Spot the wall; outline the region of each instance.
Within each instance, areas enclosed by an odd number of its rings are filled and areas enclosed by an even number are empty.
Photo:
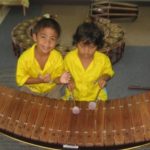
[[[33,3],[40,4],[45,4],[43,3],[48,4],[90,4],[92,0],[30,0],[31,5],[32,3],[35,4]]]
[[[8,6],[4,6],[0,5],[0,25],[2,23],[4,19],[7,15],[10,9]]]

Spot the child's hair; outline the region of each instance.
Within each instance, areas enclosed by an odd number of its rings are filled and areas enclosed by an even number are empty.
[[[59,24],[55,19],[51,18],[46,18],[44,17],[42,18],[38,21],[36,23],[33,29],[33,33],[37,34],[41,29],[49,27],[47,28],[51,28],[55,30],[58,36],[59,37],[61,33],[61,28]]]
[[[103,47],[104,42],[103,37],[104,39],[104,34],[103,30],[94,23],[92,22],[85,22],[81,24],[81,26],[80,24],[76,30],[75,34],[73,36],[73,45],[75,45],[80,42],[82,41],[86,44],[91,44],[91,43],[95,45],[96,47],[97,45],[97,49],[99,49]]]

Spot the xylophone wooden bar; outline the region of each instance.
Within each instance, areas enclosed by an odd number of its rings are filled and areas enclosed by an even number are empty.
[[[96,130],[96,111],[90,110],[89,111],[87,106],[86,108],[87,112],[87,121],[86,126],[87,124],[87,130],[86,134],[88,134],[84,137],[86,137],[85,142],[87,145],[88,146],[94,146],[95,137],[97,136],[95,136]]]
[[[72,111],[70,109],[73,105],[74,104],[69,101],[68,103],[66,102],[63,108],[63,113],[62,117],[60,131],[61,129],[60,136],[58,138],[58,142],[59,140],[60,144],[67,144],[68,139],[69,141],[70,130],[70,126],[71,118],[72,114],[67,112]]]
[[[22,111],[19,118],[19,122],[16,127],[14,132],[18,135],[22,136],[23,134],[24,129],[27,123],[27,119],[31,110],[32,106],[32,102],[31,104],[32,100],[32,95],[31,97],[29,96],[27,100],[26,97],[22,98],[22,103],[24,103],[24,105],[22,109]]]
[[[68,130],[66,128],[66,124],[68,124],[67,121],[68,117],[67,119],[66,116],[68,112],[67,108],[67,104],[65,100],[63,103],[63,105],[61,109],[61,113],[60,111],[61,114],[59,118],[59,124],[58,124],[56,129],[57,129],[56,143],[60,142],[58,141],[62,141],[64,142],[60,144],[63,144],[65,142],[62,140],[66,140],[64,139],[65,135],[65,132],[64,131]],[[55,121],[56,124],[57,120],[57,118]],[[68,109],[70,108],[69,106]],[[65,129],[67,130],[62,130]]]
[[[9,131],[9,129],[12,133],[14,131],[11,131],[11,129],[9,125],[9,124],[13,118],[13,116],[12,116],[16,109],[16,105],[17,106],[19,101],[15,100],[16,101],[12,102],[8,110],[7,118],[5,118],[5,123],[3,124],[5,128],[5,130]]]
[[[138,97],[131,96],[131,99],[130,97],[129,101],[132,107],[130,107],[130,112],[132,120],[133,127],[132,125],[131,129],[132,131],[134,136],[135,142],[138,142],[142,140],[143,138],[144,140],[144,134],[143,134],[144,132],[142,126],[143,122],[142,124],[141,114],[140,107],[140,102]]]
[[[86,110],[88,106],[87,104],[81,103],[79,107],[82,108],[79,116],[78,119],[76,127],[75,136],[77,141],[77,145],[82,146],[83,146],[86,140],[86,135],[85,137],[86,131],[86,127],[87,123],[89,123],[87,120],[87,110]],[[79,121],[82,120],[83,120],[83,122]],[[84,140],[81,140],[82,139]]]
[[[6,126],[9,118],[10,113],[12,109],[9,109],[13,106],[11,105],[14,104],[14,100],[10,97],[6,97],[6,94],[3,92],[1,93],[2,97],[0,99],[2,100],[0,101],[4,103],[1,103],[1,107],[2,106],[0,110],[0,126],[3,130]]]
[[[9,115],[8,117],[8,121],[6,127],[7,125],[6,130],[13,132],[14,132],[15,129],[17,124],[19,123],[19,117],[23,107],[24,103],[22,103],[22,101],[18,99],[16,99],[14,104],[13,102],[11,105],[10,105],[13,110],[9,112],[12,112],[10,116]],[[10,120],[9,118],[10,117]]]
[[[124,143],[124,135],[122,130],[123,128],[123,123],[122,110],[123,108],[121,104],[121,100],[119,99],[118,98],[116,102],[114,101],[112,101],[113,105],[113,109],[112,118],[119,118],[117,119],[113,122],[114,126],[114,132],[113,130],[114,134],[114,139],[115,145],[121,145],[119,144]]]
[[[56,143],[58,142],[57,138],[58,139],[60,133],[60,129],[59,131],[60,124],[62,117],[61,117],[63,113],[63,109],[65,102],[66,101],[61,101],[61,102],[57,104],[56,102],[57,105],[55,105],[54,110],[55,108],[54,113],[52,125],[50,130],[50,134],[48,142],[55,143]]]
[[[113,129],[113,125],[112,124],[114,120],[112,117],[112,113],[111,104],[110,100],[107,104],[107,109],[105,109],[104,126],[103,134],[104,138],[104,145],[108,146],[113,145],[114,145]]]
[[[54,113],[54,108],[56,107],[54,107],[56,103],[56,101],[52,100],[47,106],[47,111],[43,126],[43,131],[41,135],[40,136],[40,140],[43,140],[44,142],[48,142],[49,138],[50,131],[52,130],[52,123],[54,118],[53,118],[55,111]]]
[[[124,144],[134,143],[134,137],[131,129],[132,125],[132,119],[130,113],[129,107],[131,106],[130,103],[129,103],[127,98],[124,98],[126,99],[122,101],[123,108],[122,111],[123,123],[123,127],[122,131],[124,135]]]
[[[69,114],[70,120],[69,124],[70,124],[67,128],[68,132],[67,139],[68,139],[65,143],[69,145],[74,145],[74,141],[76,141],[78,144],[78,139],[79,127],[78,129],[79,126],[78,127],[79,123],[78,120],[81,120],[79,118],[83,116],[82,115],[84,111],[82,110],[84,110],[83,107],[80,111],[80,115],[81,113],[80,117],[77,117],[79,116],[72,113],[71,114],[70,116]],[[81,106],[77,101],[76,105],[81,108]],[[72,111],[71,107],[69,111],[72,112]],[[80,127],[82,127],[84,123],[79,125],[82,126]],[[72,106],[73,109],[74,105],[74,103]]]
[[[35,124],[39,111],[39,107],[38,107],[40,104],[40,98],[36,97],[34,97],[32,102],[31,100],[31,106],[32,104],[31,109],[31,111],[30,111],[26,122],[25,125],[24,129],[22,134],[27,138],[30,138],[31,136],[31,134],[35,126]]]
[[[105,108],[106,110],[105,106],[105,103],[101,102],[99,102],[96,110],[97,122],[98,125],[96,125],[96,134],[95,145],[98,146],[103,146],[104,140],[103,136],[104,122]]]
[[[43,101],[40,105],[39,103],[40,107],[39,109],[40,109],[38,114],[37,119],[35,123],[35,126],[32,132],[31,139],[40,140],[40,134],[42,133],[43,129],[44,120],[46,116],[46,110],[47,112],[46,106],[48,102],[48,100],[43,99]]]
[[[141,143],[150,141],[150,92],[146,92],[141,94],[113,100],[109,100],[108,102],[103,102],[99,101],[95,110],[89,110],[88,106],[88,102],[76,102],[76,104],[80,109],[80,113],[77,115],[72,113],[72,109],[74,105],[73,101],[67,101],[45,98],[47,97],[36,96],[22,92],[6,87],[0,86],[0,131],[4,133],[21,139],[26,141],[30,141],[34,143],[38,142],[43,145],[58,145],[62,147],[64,145],[71,145],[78,146],[84,148],[91,148],[120,147],[126,147],[129,145],[135,145]]]
[[[142,124],[144,131],[144,136],[146,141],[150,140],[150,116],[149,118],[150,114],[150,93],[145,93],[147,94],[142,94],[140,97],[141,102],[140,106],[141,110],[141,116],[143,124]]]

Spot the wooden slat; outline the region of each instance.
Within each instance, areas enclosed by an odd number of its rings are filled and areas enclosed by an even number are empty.
[[[97,1],[96,3],[96,1],[92,4],[95,5],[109,5],[118,6],[122,7],[120,6],[125,7],[139,7],[135,4],[128,3],[116,2],[108,2],[104,1],[106,2]]]
[[[14,132],[16,133],[14,134],[21,135],[23,136],[23,132],[25,128],[25,127],[27,124],[27,120],[29,115],[32,110],[32,104],[33,106],[32,100],[33,102],[32,97],[32,95],[27,95],[23,98],[22,99],[22,100],[24,104],[23,109],[22,107],[22,111],[18,120],[19,120]]]
[[[67,145],[68,144],[69,145],[73,145],[74,143],[74,136],[76,133],[75,134],[78,119],[78,115],[79,116],[81,112],[78,114],[73,114],[71,110],[71,117],[69,129],[70,133],[68,137]],[[80,109],[81,107],[79,102],[78,102],[76,102],[76,107],[77,105]]]
[[[0,101],[0,117],[4,116],[3,115],[3,109],[6,102],[6,100],[5,102],[3,98],[6,96],[6,93],[2,92],[0,92],[0,98],[1,96]]]
[[[62,119],[63,112],[63,108],[65,103],[65,101],[58,101],[58,104],[56,108],[54,109],[56,109],[55,113],[53,117],[54,117],[51,128],[53,129],[50,131],[49,140],[49,142],[54,143],[56,144],[58,140],[58,137],[62,134],[59,132],[62,132],[58,129],[60,128],[60,124]]]
[[[50,135],[50,131],[54,129],[52,129],[52,124],[54,119],[56,108],[54,107],[57,107],[57,101],[56,100],[53,100],[49,101],[49,105],[48,103],[46,110],[47,108],[46,113],[46,115],[43,126],[43,130],[40,136],[40,140],[46,142],[50,141],[49,137]]]
[[[142,119],[141,117],[140,106],[140,102],[139,98],[141,97],[135,96],[131,96],[131,99],[130,97],[129,101],[131,105],[131,107],[129,107],[130,111],[131,119],[132,117],[132,121],[133,127],[132,125],[131,129],[134,134],[135,143],[136,142],[140,142],[144,141],[144,131],[142,127],[143,127]]]
[[[69,136],[71,131],[70,130],[70,124],[72,117],[72,112],[73,102],[71,101],[66,101],[65,105],[64,106],[62,118],[61,122],[61,126],[60,130],[62,131],[58,139],[58,143],[63,144],[67,144],[68,142]]]
[[[100,16],[105,16],[118,17],[136,17],[138,15],[135,13],[104,13],[100,14],[94,14]]]
[[[96,146],[104,146],[104,136],[103,135],[105,134],[104,129],[104,119],[106,111],[106,105],[105,107],[106,103],[100,101],[100,102],[97,103],[97,107],[96,111],[97,117],[96,115],[97,120],[96,121],[96,137],[95,142],[94,142]]]
[[[9,132],[14,132],[14,131],[16,127],[19,122],[19,118],[23,107],[24,106],[24,102],[23,102],[21,97],[21,93],[17,93],[14,95],[16,99],[15,98],[16,102],[16,103],[14,107],[13,106],[13,110],[11,114],[11,118],[8,123],[7,128],[7,130],[11,131]]]
[[[134,143],[134,137],[133,133],[131,129],[132,126],[133,128],[132,120],[130,112],[129,107],[131,107],[130,103],[129,103],[127,98],[124,98],[124,99],[120,101],[122,106],[123,106],[123,109],[121,109],[122,113],[123,121],[123,127],[122,131],[124,136],[124,142],[125,144]]]
[[[76,130],[77,131],[76,136],[77,145],[82,146],[87,145],[85,146],[89,145],[89,141],[87,140],[88,136],[88,129],[89,119],[91,119],[90,122],[91,120],[92,122],[92,118],[88,118],[88,110],[89,112],[88,108],[88,104],[90,103],[86,102],[82,102],[84,103],[80,103],[81,111],[79,115],[78,114],[78,118]]]
[[[141,102],[140,107],[142,120],[143,124],[143,126],[145,138],[146,141],[150,140],[150,93],[146,92],[148,93],[145,93],[141,95],[141,100],[140,98]]]
[[[122,10],[126,11],[130,11],[128,12],[133,11],[138,11],[138,9],[136,8],[128,7],[124,7],[110,6],[97,6],[90,9],[97,11],[95,10],[97,9],[101,9],[105,11],[108,10],[119,10],[124,11]]]
[[[9,117],[8,119],[10,113],[9,112],[11,108],[14,103],[15,100],[14,100],[12,95],[9,93],[9,97],[4,91],[3,93],[2,91],[0,100],[1,102],[0,117],[0,128],[2,129],[6,129],[5,123],[6,124],[5,122],[8,121]]]
[[[31,137],[32,132],[35,127],[35,123],[39,112],[40,111],[41,101],[41,97],[35,96],[32,97],[33,101],[31,102],[32,106],[31,110],[27,119],[27,121],[24,129],[23,132],[24,137],[29,138]]]
[[[94,110],[90,110],[88,108],[86,113],[87,115],[87,123],[86,121],[87,128],[86,129],[87,133],[85,134],[87,134],[85,140],[85,145],[87,146],[91,146],[89,147],[94,146],[95,141],[96,137],[96,121],[97,117],[96,119],[97,115],[96,114],[97,110],[96,109]]]
[[[114,118],[113,124],[114,128],[113,126],[114,139],[115,145],[123,145],[124,143],[124,136],[122,132],[123,127],[123,123],[122,110],[120,109],[123,109],[121,104],[120,103],[120,99],[116,99],[118,100],[111,100],[111,106],[112,112],[111,110],[112,116],[112,118]]]
[[[46,111],[47,111],[46,107],[48,103],[49,99],[43,99],[41,104],[39,113],[38,114],[37,119],[35,123],[35,127],[32,132],[31,138],[36,140],[40,140],[40,134],[41,134],[43,130],[43,126],[46,115]]]
[[[0,116],[3,116],[3,113],[2,113],[4,110],[6,104],[7,106],[7,99],[14,99],[15,98],[14,93],[17,91],[13,89],[9,89],[8,91],[8,88],[3,86],[0,86],[0,92],[1,90],[0,94],[0,98],[1,96],[0,101]]]
[[[5,127],[5,130],[9,131],[9,127],[8,124],[9,122],[12,118],[12,113],[14,109],[17,104],[18,100],[17,99],[13,99],[11,102],[11,103],[12,104],[8,103],[9,105],[9,107],[7,107],[7,111],[5,115],[5,119],[3,121],[3,128],[2,126],[3,130]]]
[[[104,144],[107,146],[114,145],[114,138],[113,129],[114,131],[113,127],[113,123],[114,119],[113,120],[112,116],[111,101],[108,101],[106,105],[106,109],[105,116],[104,121],[105,119],[104,124],[104,133],[103,131],[104,137]]]
[[[65,118],[66,118],[68,113],[70,113],[71,110],[70,110],[70,106],[65,104],[67,104],[67,101],[63,101],[62,106],[60,106],[61,108],[60,107],[61,111],[60,113],[59,120],[58,119],[59,123],[57,123],[57,128],[56,126],[57,134],[55,137],[56,137],[55,142],[58,143],[62,143],[61,138],[65,137],[64,136],[64,130],[66,126],[67,121],[66,123]],[[57,119],[54,121],[57,122]],[[69,108],[66,107],[67,105],[68,107]],[[66,111],[67,110],[68,110],[70,111]]]

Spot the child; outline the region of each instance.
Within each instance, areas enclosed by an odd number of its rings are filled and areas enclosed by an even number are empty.
[[[62,95],[58,93],[54,95],[53,92],[49,92],[57,85],[55,84],[65,83],[66,74],[63,74],[61,78],[60,77],[63,71],[63,60],[61,55],[59,52],[55,50],[55,47],[58,41],[61,31],[60,25],[59,25],[55,19],[49,18],[42,18],[42,19],[38,21],[34,27],[33,32],[33,39],[35,43],[34,45],[22,53],[18,60],[17,66],[16,77],[16,81],[18,85],[18,86],[22,87],[21,90],[38,95],[46,96],[56,98],[58,98]]]
[[[106,90],[103,88],[105,87],[108,80],[113,76],[114,72],[109,58],[104,54],[99,51],[98,50],[102,48],[104,42],[103,39],[104,35],[101,29],[98,27],[93,23],[84,23],[80,25],[79,25],[73,37],[73,43],[76,47],[76,48],[67,54],[64,60],[65,70],[71,74],[71,78],[68,84],[68,88],[66,90],[66,95],[65,93],[64,99],[69,99],[72,95],[74,99],[80,101],[94,101],[98,99],[104,101],[106,101],[108,97],[107,96]]]

